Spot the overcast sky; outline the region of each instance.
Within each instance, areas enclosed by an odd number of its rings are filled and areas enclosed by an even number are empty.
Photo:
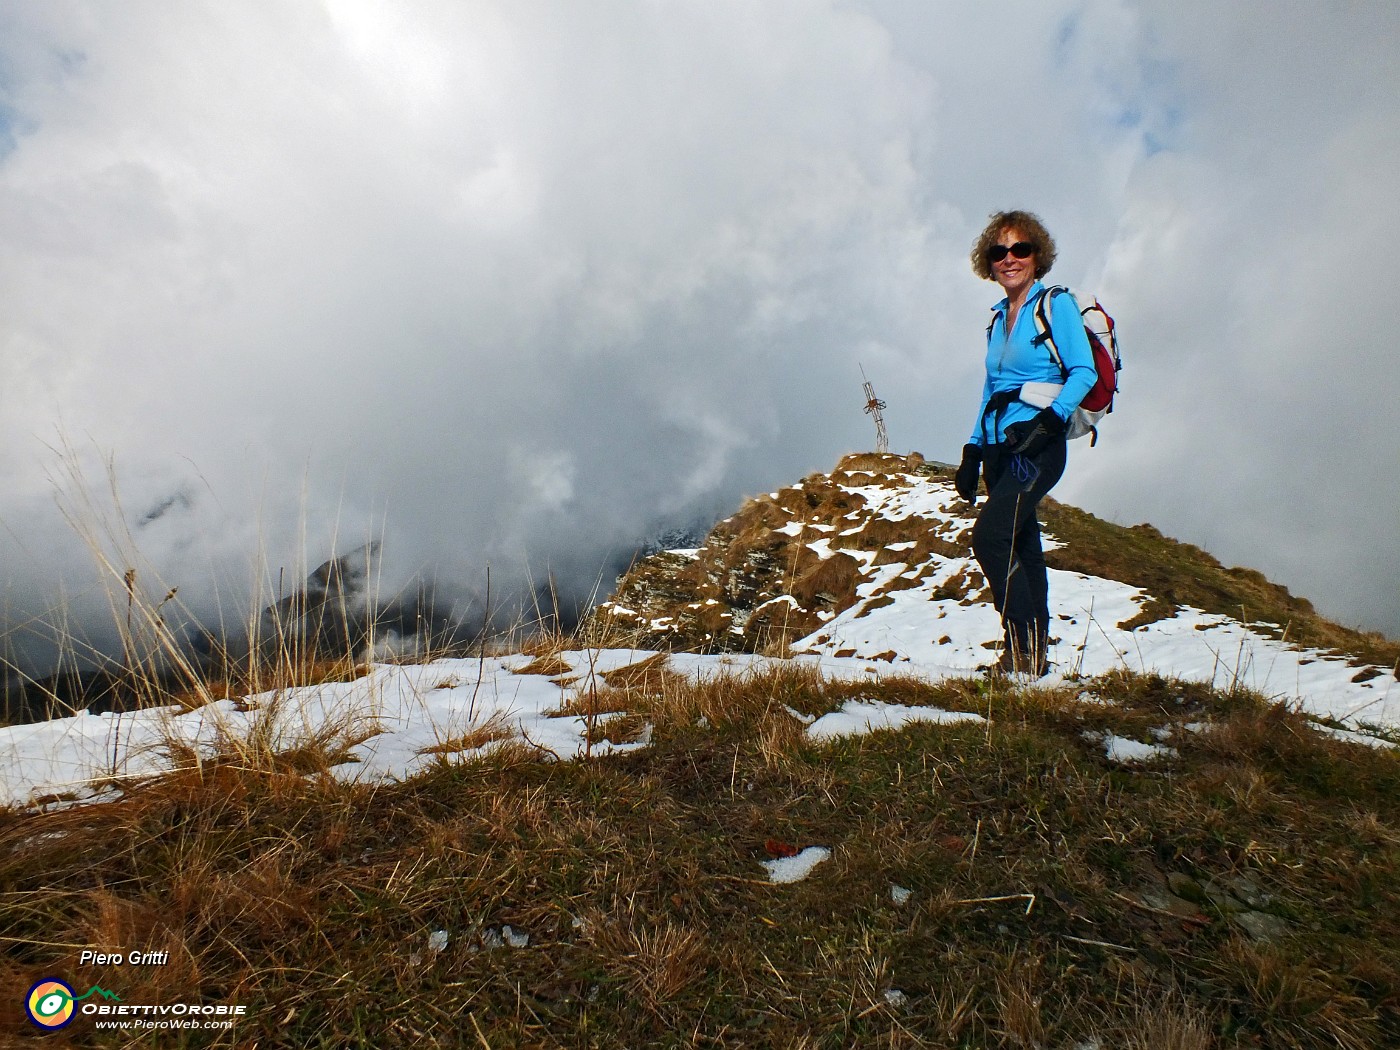
[[[1057,495],[1125,525],[1144,521],[1285,584],[1340,621],[1400,634],[1400,393],[1386,261],[1400,242],[1400,6],[1388,0],[1004,0],[996,5],[927,0],[181,0],[0,0],[0,508],[5,617],[12,626],[61,605],[83,621],[104,607],[90,552],[62,517],[130,527],[148,588],[175,586],[194,611],[239,604],[259,563],[270,575],[383,536],[385,586],[428,575],[453,594],[552,570],[571,588],[612,573],[611,554],[659,526],[730,513],[740,500],[874,445],[858,364],[884,399],[892,447],[954,461],[970,429],[980,388],[986,312],[1000,291],[971,275],[966,253],[992,210],[1037,210],[1061,246],[1053,280],[1096,291],[1120,323],[1126,365],[1118,407],[1095,450],[1077,442]],[[113,464],[121,509],[111,512],[103,463]]]

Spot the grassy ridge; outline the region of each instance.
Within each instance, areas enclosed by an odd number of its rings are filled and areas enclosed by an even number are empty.
[[[694,559],[661,552],[640,560],[620,579],[615,597],[592,610],[588,626],[600,636],[628,637],[641,648],[772,651],[820,629],[831,617],[855,604],[858,585],[869,580],[868,568],[846,554],[820,555],[809,546],[817,532],[792,530],[793,522],[839,531],[842,547],[876,553],[875,565],[903,562],[928,572],[936,558],[970,556],[970,533],[950,534],[940,516],[888,519],[869,515],[866,500],[848,486],[908,487],[911,472],[951,485],[953,469],[932,462],[911,467],[905,457],[870,453],[845,456],[830,474],[813,474],[775,493],[757,496],[716,526]],[[1149,525],[1121,526],[1048,498],[1041,503],[1041,522],[1062,546],[1046,553],[1048,565],[1141,587],[1151,596],[1139,615],[1121,625],[1128,629],[1171,616],[1184,605],[1246,622],[1262,634],[1334,652],[1370,666],[1357,672],[1371,678],[1389,672],[1400,679],[1400,641],[1340,626],[1319,615],[1311,604],[1249,568],[1227,567],[1201,548],[1171,539]],[[939,597],[960,598],[976,595],[983,585],[979,572],[946,583]],[[884,601],[890,590],[914,585],[914,572],[883,584]],[[895,553],[888,548],[894,543],[914,544]]]
[[[1140,622],[1172,614],[1176,606],[1189,605],[1207,612],[1243,620],[1262,632],[1304,646],[1333,650],[1365,662],[1395,669],[1400,662],[1400,641],[1387,639],[1380,632],[1364,632],[1340,626],[1317,613],[1310,602],[1269,581],[1258,571],[1240,567],[1227,568],[1201,548],[1166,537],[1150,524],[1126,527],[1107,522],[1085,511],[1048,498],[1041,503],[1040,517],[1047,531],[1067,546],[1047,553],[1047,565],[1116,580],[1147,590],[1156,599]]]
[[[624,757],[556,764],[511,745],[476,763],[444,763],[403,786],[356,789],[275,761],[213,763],[136,788],[116,803],[0,818],[4,986],[18,990],[49,974],[118,991],[126,1002],[239,1001],[251,1010],[230,1036],[165,1035],[160,1045],[399,1046],[1067,1047],[1092,1037],[1111,1047],[1372,1047],[1400,1041],[1400,757],[1328,738],[1285,709],[1175,681],[1118,675],[1056,690],[1020,690],[999,682],[835,684],[786,669],[698,685],[661,673],[621,675],[592,701],[602,722],[643,719],[654,726],[652,746]],[[991,722],[918,726],[823,744],[810,741],[796,712],[817,716],[856,696],[981,713]],[[833,856],[802,883],[773,886],[758,863],[788,846],[829,846]],[[1094,733],[1167,740],[1177,755],[1139,770],[1110,764]],[[77,967],[82,947],[170,951],[166,967]],[[149,1035],[99,1036],[81,1019],[66,1032],[76,1045],[151,1045]],[[906,904],[891,899],[894,884],[913,891]],[[26,1029],[11,1013],[3,1023],[11,1035]],[[1220,887],[1255,898],[1247,908]]]

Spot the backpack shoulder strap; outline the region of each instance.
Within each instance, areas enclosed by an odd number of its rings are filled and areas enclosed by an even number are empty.
[[[1002,316],[1002,312],[999,308],[995,306],[991,308],[991,316],[986,329],[986,336],[988,344],[990,345],[993,331],[997,320]]]
[[[1046,288],[1037,298],[1034,308],[1033,315],[1037,334],[1035,343],[1046,347],[1055,363],[1060,369],[1063,375],[1067,377],[1068,373],[1055,342],[1051,323],[1050,312],[1054,296],[1062,293],[1069,294],[1066,287],[1057,285]]]

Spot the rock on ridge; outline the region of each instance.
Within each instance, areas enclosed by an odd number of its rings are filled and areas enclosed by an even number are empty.
[[[912,455],[857,453],[843,457],[831,472],[813,474],[790,486],[752,498],[714,529],[697,550],[659,552],[639,559],[619,580],[615,594],[589,613],[583,628],[590,639],[662,650],[785,652],[793,645],[837,655],[854,654],[843,627],[896,603],[899,592],[917,589],[919,599],[937,604],[940,621],[962,605],[979,625],[963,638],[994,639],[999,632],[981,574],[970,552],[970,529],[976,512],[952,489],[954,467]],[[1150,525],[1119,526],[1047,497],[1040,512],[1049,568],[1084,580],[1115,581],[1122,611],[1105,620],[1106,605],[1095,606],[1093,614],[1104,627],[1133,633],[1189,611],[1240,624],[1259,637],[1313,649],[1361,668],[1356,678],[1400,678],[1400,645],[1377,634],[1349,630],[1319,616],[1310,604],[1248,568],[1227,568],[1200,548],[1168,538]],[[895,659],[894,640],[886,645],[859,645],[861,657]],[[1057,629],[1083,636],[1085,617],[1068,609]],[[942,643],[943,625],[929,625],[927,642]],[[983,658],[966,651],[959,659],[977,663]]]
[[[869,610],[890,603],[892,592],[913,587],[936,575],[945,576],[939,594],[972,603],[982,586],[969,557],[970,510],[952,489],[952,468],[917,457],[861,452],[844,457],[830,473],[810,475],[797,484],[750,499],[737,513],[716,525],[703,544],[693,552],[662,551],[638,560],[620,579],[614,596],[591,611],[585,630],[594,637],[622,637],[642,648],[758,652],[776,650],[821,629],[822,625],[859,604]]]

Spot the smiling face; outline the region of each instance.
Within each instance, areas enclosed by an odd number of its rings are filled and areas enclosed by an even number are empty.
[[[1007,251],[1004,258],[990,263],[993,278],[1003,289],[1010,300],[1015,301],[1034,283],[1036,258],[1033,251],[1028,255],[1018,258],[1015,252]],[[1003,249],[1010,249],[1014,246],[1028,244],[1028,238],[1015,228],[1008,228],[1003,230],[995,243]]]

